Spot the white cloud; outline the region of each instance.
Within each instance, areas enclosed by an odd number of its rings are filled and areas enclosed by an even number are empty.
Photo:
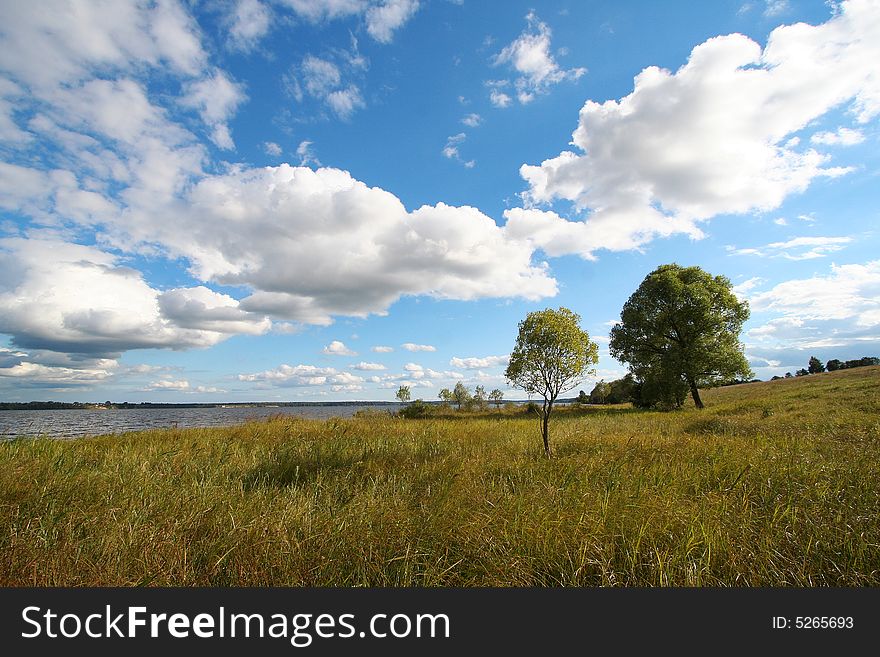
[[[363,361],[358,363],[351,366],[351,368],[356,370],[363,371],[378,371],[385,370],[386,367],[380,363],[367,362]]]
[[[229,43],[234,49],[247,52],[253,49],[264,35],[269,31],[272,14],[268,6],[257,0],[237,0],[234,5],[227,19],[229,34]]]
[[[271,321],[266,317],[255,316],[242,310],[236,300],[229,296],[215,292],[203,286],[187,288],[176,288],[161,293],[158,298],[160,308],[164,317],[172,321],[177,327],[215,331],[220,333],[261,335],[271,329]]]
[[[789,0],[765,0],[765,9],[763,13],[767,17],[773,17],[790,11]]]
[[[461,123],[469,127],[474,128],[478,126],[482,123],[482,118],[479,114],[475,113],[470,113],[461,119]]]
[[[593,211],[584,222],[568,222],[555,215],[521,215],[515,218],[523,228],[528,223],[545,233],[535,244],[552,244],[556,252],[590,254],[597,249],[634,249],[656,237],[682,233],[698,238],[701,234],[695,223],[719,214],[773,210],[790,194],[805,190],[815,178],[839,176],[849,170],[828,166],[828,156],[792,145],[789,137],[832,109],[847,104],[863,123],[880,112],[880,81],[871,62],[880,60],[880,26],[875,1],[855,0],[841,4],[839,13],[823,25],[811,26],[802,23],[773,30],[764,49],[741,34],[713,38],[693,49],[687,64],[674,73],[652,66],[636,76],[633,93],[619,100],[585,103],[572,142],[582,153],[567,151],[536,166],[523,165],[521,173],[530,186],[525,200],[535,204],[566,198],[578,208]],[[572,238],[572,248],[566,251],[559,235]]]
[[[352,83],[344,81],[342,70],[334,62],[311,55],[307,55],[303,60],[300,70],[302,85],[308,95],[323,102],[341,119],[348,120],[356,110],[365,107],[365,103],[357,86]],[[293,93],[297,100],[302,100],[302,92],[296,79],[292,77]]]
[[[147,391],[165,391],[182,392],[189,391],[190,385],[187,380],[159,380],[148,385],[144,390]]]
[[[834,145],[847,146],[855,145],[864,141],[864,135],[860,130],[841,127],[835,132],[824,131],[813,134],[810,139],[811,143],[825,145],[836,146]]]
[[[322,349],[322,354],[341,356],[354,356],[358,354],[347,347],[343,342],[337,340],[336,339]]]
[[[732,291],[740,300],[747,298],[749,292],[763,283],[765,279],[758,277],[752,277],[732,287]]]
[[[280,145],[274,142],[263,142],[263,150],[269,155],[274,157],[278,157],[282,155],[282,149]]]
[[[228,174],[203,178],[170,210],[161,205],[155,213],[127,217],[107,233],[114,243],[161,245],[166,256],[187,258],[191,273],[201,281],[248,287],[254,292],[239,302],[243,311],[312,324],[328,324],[332,315],[364,316],[383,312],[402,295],[427,295],[437,298],[467,300],[488,297],[518,297],[537,299],[554,295],[557,288],[545,265],[532,265],[533,249],[472,207],[424,206],[408,213],[396,196],[377,188],[369,188],[343,171],[326,168],[316,170],[287,166],[235,170]]]
[[[326,102],[337,116],[341,119],[348,120],[355,111],[366,106],[358,88],[354,84],[350,84],[347,88],[336,90],[327,95]]]
[[[360,385],[364,382],[363,378],[348,372],[340,372],[334,368],[325,368],[303,364],[292,366],[283,364],[274,369],[250,374],[238,374],[237,379],[243,382],[257,383],[275,387],[312,387],[329,385],[333,391],[344,390],[333,386],[342,386],[352,390],[360,389]]]
[[[419,0],[383,0],[380,4],[375,4],[367,9],[365,18],[368,32],[375,40],[384,43],[389,43],[393,37],[393,33],[410,19],[419,8]]]
[[[393,33],[408,21],[419,8],[419,0],[279,0],[284,4],[291,8],[297,15],[311,22],[321,22],[358,16],[363,18],[367,30],[373,39],[381,43],[389,43],[393,37]]]
[[[304,86],[307,92],[314,97],[324,98],[341,84],[342,77],[339,68],[333,62],[316,57],[312,55],[308,55],[304,58],[301,66]]]
[[[862,264],[832,265],[830,274],[826,276],[817,275],[807,279],[797,279],[778,284],[768,291],[756,294],[749,299],[752,311],[776,311],[801,319],[853,319],[860,324],[871,324],[874,311],[880,308],[880,259]]]
[[[507,94],[496,89],[492,89],[490,93],[490,101],[493,106],[500,108],[507,108],[512,102],[512,98]]]
[[[429,345],[423,344],[405,343],[400,346],[405,350],[412,352],[436,352],[436,347]]]
[[[726,247],[731,255],[753,255],[763,257],[781,257],[791,260],[804,260],[825,257],[829,254],[840,251],[854,240],[850,237],[840,236],[842,237],[798,237],[787,241],[771,243],[761,247],[743,248],[738,249],[731,246]]]
[[[786,219],[782,217],[779,217],[773,221],[773,223],[780,226],[784,226],[788,225],[788,223]]]
[[[47,239],[0,238],[0,333],[11,335],[14,344],[22,348],[86,354],[104,354],[111,359],[124,350],[140,348],[176,348],[206,347],[217,343],[229,336],[229,331],[261,332],[268,327],[268,320],[244,313],[237,308],[233,299],[202,288],[178,289],[163,294],[147,285],[140,273],[121,265],[116,257],[96,248]]]
[[[539,20],[533,11],[526,16],[528,26],[520,36],[493,57],[493,65],[510,64],[519,76],[515,81],[518,101],[524,104],[530,102],[538,94],[546,93],[550,87],[564,80],[576,80],[586,73],[586,68],[561,69],[550,52],[552,31],[547,24]],[[492,103],[504,107],[500,92],[498,97],[492,98]]]
[[[773,313],[777,315],[750,329],[745,333],[746,348],[749,354],[781,363],[786,367],[799,363],[802,368],[806,359],[803,350],[823,350],[834,349],[840,354],[847,353],[843,349],[855,350],[862,346],[868,353],[880,343],[880,260],[862,264],[832,265],[829,273],[825,275],[818,274],[809,278],[786,281],[767,291],[754,294],[748,299],[752,312],[764,314]]]
[[[393,347],[388,346],[384,346],[378,345],[371,348],[372,351],[378,353],[389,353],[394,351]]]
[[[210,138],[220,148],[229,150],[235,148],[227,124],[228,119],[235,114],[238,107],[246,98],[242,86],[232,81],[223,71],[215,70],[212,75],[187,85],[185,94],[181,102],[186,106],[197,109],[202,119],[212,130]]]
[[[441,152],[448,159],[453,159],[461,163],[467,168],[473,168],[476,164],[474,160],[470,160],[466,161],[462,158],[458,147],[466,140],[466,135],[463,133],[458,133],[447,138],[447,142]]]
[[[296,154],[300,159],[299,166],[308,166],[311,164],[318,166],[322,165],[318,160],[313,147],[313,142],[307,140],[303,140],[299,144],[296,150]]]
[[[501,355],[497,356],[477,357],[465,357],[467,358],[453,357],[450,361],[450,365],[454,367],[468,369],[477,369],[501,366],[506,366],[509,361],[509,355]]]

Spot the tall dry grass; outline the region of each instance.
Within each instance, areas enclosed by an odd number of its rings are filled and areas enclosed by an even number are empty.
[[[4,585],[556,586],[855,586],[880,584],[880,367],[706,391],[706,411],[646,412],[626,408],[586,409],[555,414],[551,429],[556,458],[544,459],[536,419],[502,412],[409,421],[384,415],[326,422],[281,418],[223,429],[165,430],[73,441],[21,440],[0,444],[0,582]]]

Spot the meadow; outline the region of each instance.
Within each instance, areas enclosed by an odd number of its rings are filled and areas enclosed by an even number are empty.
[[[880,575],[880,367],[863,368],[705,391],[706,410],[644,411],[622,406],[571,408],[555,413],[550,427],[555,458],[544,458],[537,418],[518,411],[447,412],[439,417],[404,419],[381,413],[344,420],[313,421],[287,417],[220,429],[160,430],[77,440],[24,439],[0,443],[0,584],[7,586],[627,586],[878,586]]]

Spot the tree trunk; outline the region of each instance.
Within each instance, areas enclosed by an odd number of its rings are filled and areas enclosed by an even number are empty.
[[[552,453],[549,442],[549,420],[552,409],[552,401],[550,402],[545,401],[542,410],[542,435],[545,453],[548,459],[552,457]]]
[[[689,383],[691,392],[695,405],[697,409],[703,409],[704,405],[700,397],[698,389],[696,383],[694,379],[689,379]]]

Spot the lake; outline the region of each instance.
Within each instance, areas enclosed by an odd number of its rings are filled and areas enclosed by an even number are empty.
[[[236,407],[100,409],[0,410],[0,439],[9,439],[21,436],[45,436],[55,438],[75,438],[92,435],[110,434],[149,429],[171,427],[183,428],[229,426],[239,424],[252,419],[258,419],[280,414],[319,419],[352,417],[358,410],[397,411],[399,404],[382,405],[335,405],[267,407]]]

